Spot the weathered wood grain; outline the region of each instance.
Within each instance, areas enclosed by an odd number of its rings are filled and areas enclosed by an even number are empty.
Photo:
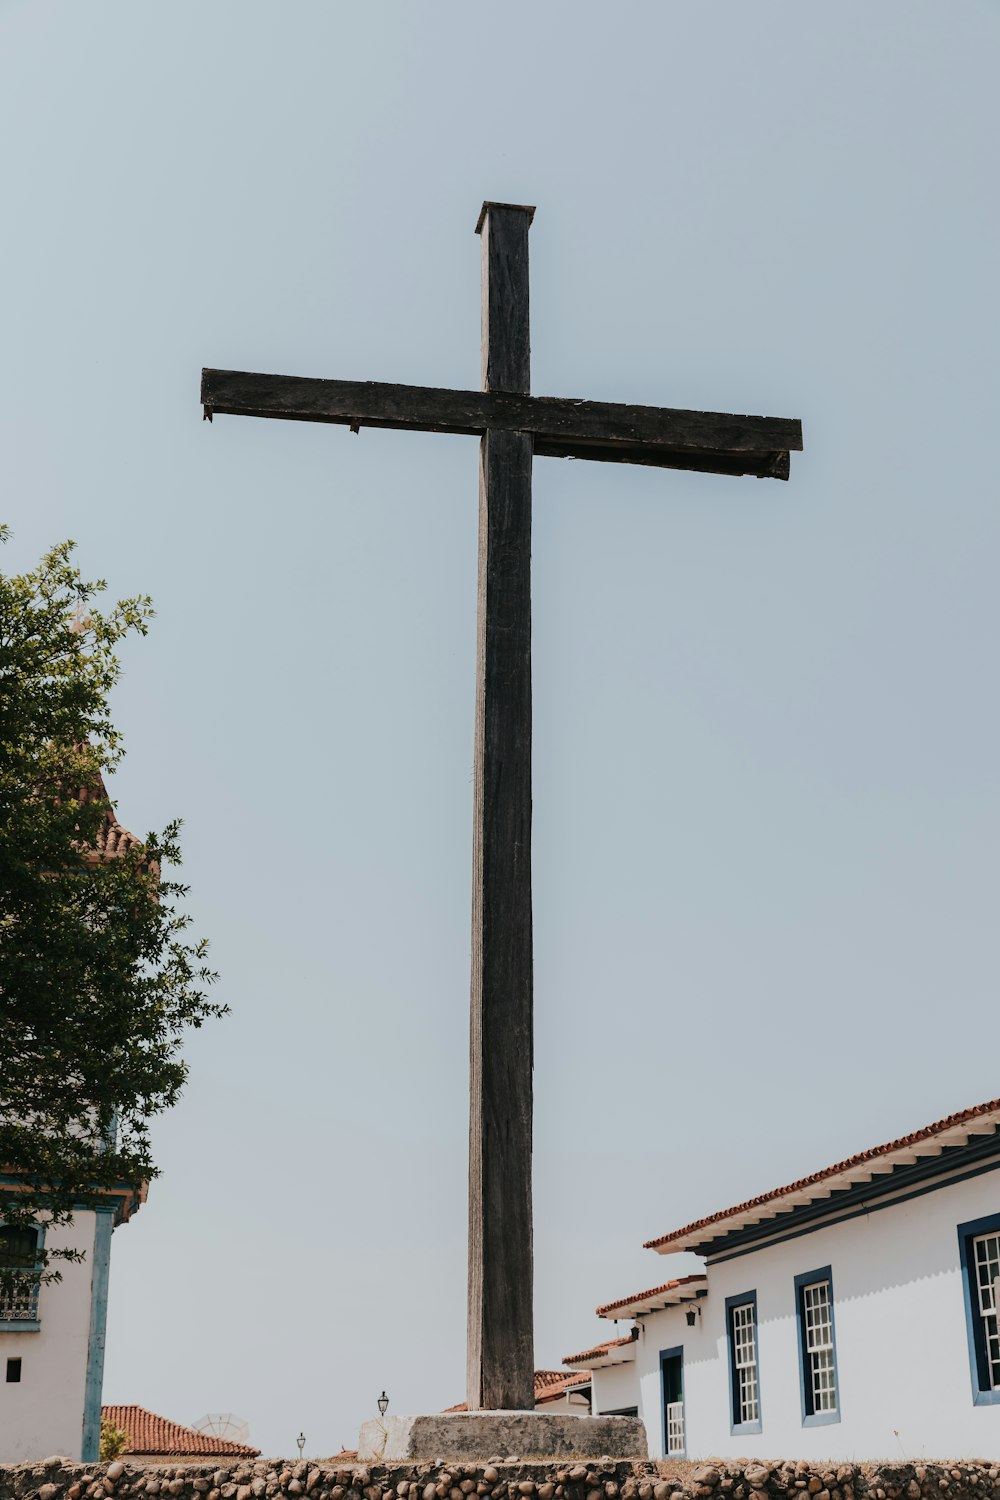
[[[530,319],[528,263],[528,232],[534,212],[534,208],[488,203],[483,206],[477,231],[481,238],[481,383],[483,392],[525,395],[530,391]]]
[[[532,1191],[533,965],[531,867],[531,495],[532,439],[527,433],[488,430],[481,441],[476,710],[474,768],[475,797],[470,1050],[469,1210],[467,1402],[470,1409],[531,1410],[534,1404]],[[490,312],[484,323],[484,382],[528,380],[527,218],[522,211],[490,205],[484,222],[483,299]]]
[[[223,413],[276,419],[478,435],[481,439],[471,1013],[469,1249],[467,1402],[470,1408],[529,1409],[533,1406],[531,1147],[532,1143],[531,666],[530,546],[532,457],[571,458],[787,479],[791,452],[803,448],[799,421],[529,395],[528,234],[533,208],[486,202],[476,228],[482,236],[482,392],[205,369],[200,394],[206,418]]]
[[[480,435],[488,430],[531,433],[535,454],[769,477],[787,477],[787,454],[802,448],[801,423],[797,420],[534,396],[507,390],[474,392],[373,382],[356,382],[205,369],[202,380],[202,402],[207,414],[221,413],[340,424]]]

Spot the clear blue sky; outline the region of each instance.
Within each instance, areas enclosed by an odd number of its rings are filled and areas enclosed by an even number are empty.
[[[5,564],[26,566],[54,539],[76,537],[83,569],[157,601],[154,633],[131,648],[114,707],[130,751],[114,787],[122,820],[138,834],[182,814],[191,912],[212,945],[232,1017],[193,1039],[186,1098],[154,1131],[163,1171],[138,1219],[115,1235],[105,1396],[189,1421],[208,1409],[240,1412],[265,1451],[327,1453],[352,1441],[384,1385],[396,1411],[442,1408],[464,1395],[465,1171],[477,457],[475,440],[221,418],[203,425],[197,399],[201,365],[470,387],[478,384],[479,256],[473,229],[483,197],[532,203],[533,389],[543,393],[802,417],[806,444],[788,485],[540,459],[534,473],[537,1363],[550,1366],[602,1335],[593,1306],[665,1279],[671,1268],[640,1241],[999,1092],[996,1012],[1000,758],[997,672],[998,6],[977,0],[723,4],[401,3],[4,0],[0,5],[0,114],[5,214],[0,412],[3,512],[16,531]]]

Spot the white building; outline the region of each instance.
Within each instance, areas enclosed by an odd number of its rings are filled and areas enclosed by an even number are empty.
[[[632,1322],[630,1333],[563,1361],[592,1371],[593,1412],[639,1414],[645,1421],[652,1456],[701,1457],[789,1456],[808,1459],[975,1458],[1000,1454],[1000,1100],[994,1100],[646,1243],[661,1255],[692,1251],[704,1258],[703,1270],[597,1308],[599,1317]]]
[[[591,1410],[591,1383],[589,1370],[579,1370],[569,1374],[565,1371],[535,1370],[535,1408],[549,1412],[566,1412],[582,1415],[589,1415]]]
[[[55,1454],[89,1462],[99,1457],[101,1404],[111,1237],[114,1227],[126,1221],[146,1197],[146,1183],[135,1189],[124,1185],[102,1194],[99,1209],[76,1209],[72,1226],[43,1225],[23,1230],[3,1226],[3,1202],[14,1198],[23,1184],[16,1170],[0,1171],[0,1264],[6,1269],[38,1268],[37,1249],[77,1249],[85,1253],[82,1262],[53,1261],[49,1269],[60,1271],[62,1280],[42,1285],[28,1281],[14,1293],[0,1295],[0,1464],[34,1460]],[[137,842],[108,807],[92,860],[115,858]]]
[[[0,1258],[6,1266],[22,1267],[42,1243],[49,1249],[76,1248],[86,1252],[82,1263],[57,1261],[61,1282],[27,1286],[15,1295],[0,1296],[0,1464],[36,1460],[55,1453],[87,1463],[98,1459],[111,1236],[114,1227],[127,1220],[145,1197],[145,1188],[136,1191],[125,1188],[106,1195],[107,1208],[76,1211],[73,1225],[22,1230],[0,1229]],[[0,1185],[16,1191],[16,1177],[0,1177]]]

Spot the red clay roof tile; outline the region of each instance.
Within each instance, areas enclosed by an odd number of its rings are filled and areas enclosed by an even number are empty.
[[[804,1190],[821,1183],[826,1179],[889,1154],[926,1141],[948,1130],[979,1117],[1000,1111],[1000,1099],[995,1099],[944,1118],[908,1135],[867,1150],[804,1178],[717,1213],[695,1221],[673,1232],[645,1242],[643,1247],[656,1249],[769,1203],[786,1195]]]
[[[705,1277],[703,1272],[671,1280],[657,1287],[625,1297],[601,1306],[596,1309],[596,1315],[603,1317],[613,1316],[615,1310],[679,1288],[695,1282],[705,1282]]]
[[[129,1439],[128,1457],[258,1457],[261,1450],[201,1433],[135,1405],[102,1406],[102,1420],[126,1431]]]
[[[578,1369],[570,1372],[562,1371],[535,1371],[535,1401],[537,1405],[559,1399],[590,1377],[590,1370]]]
[[[536,1404],[553,1400],[564,1394],[566,1390],[578,1384],[591,1374],[586,1370],[577,1370],[570,1372],[563,1370],[535,1370],[534,1375],[534,1397]],[[444,1415],[468,1410],[467,1403],[463,1402],[445,1409]]]
[[[563,1363],[567,1365],[579,1363],[596,1359],[607,1353],[612,1349],[635,1342],[635,1338],[631,1334],[621,1338],[604,1342],[579,1354],[565,1357]]]

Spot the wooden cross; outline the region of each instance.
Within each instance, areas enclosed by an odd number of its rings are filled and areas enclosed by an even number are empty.
[[[790,451],[802,449],[800,421],[531,396],[529,390],[528,232],[534,208],[486,201],[476,227],[482,250],[481,392],[293,377],[205,369],[200,392],[206,418],[221,413],[365,426],[470,434],[480,437],[479,544],[472,948],[467,1402],[470,1409],[530,1409],[534,1406],[532,1300],[532,1019],[530,553],[532,456],[584,458],[726,474],[788,479]]]

